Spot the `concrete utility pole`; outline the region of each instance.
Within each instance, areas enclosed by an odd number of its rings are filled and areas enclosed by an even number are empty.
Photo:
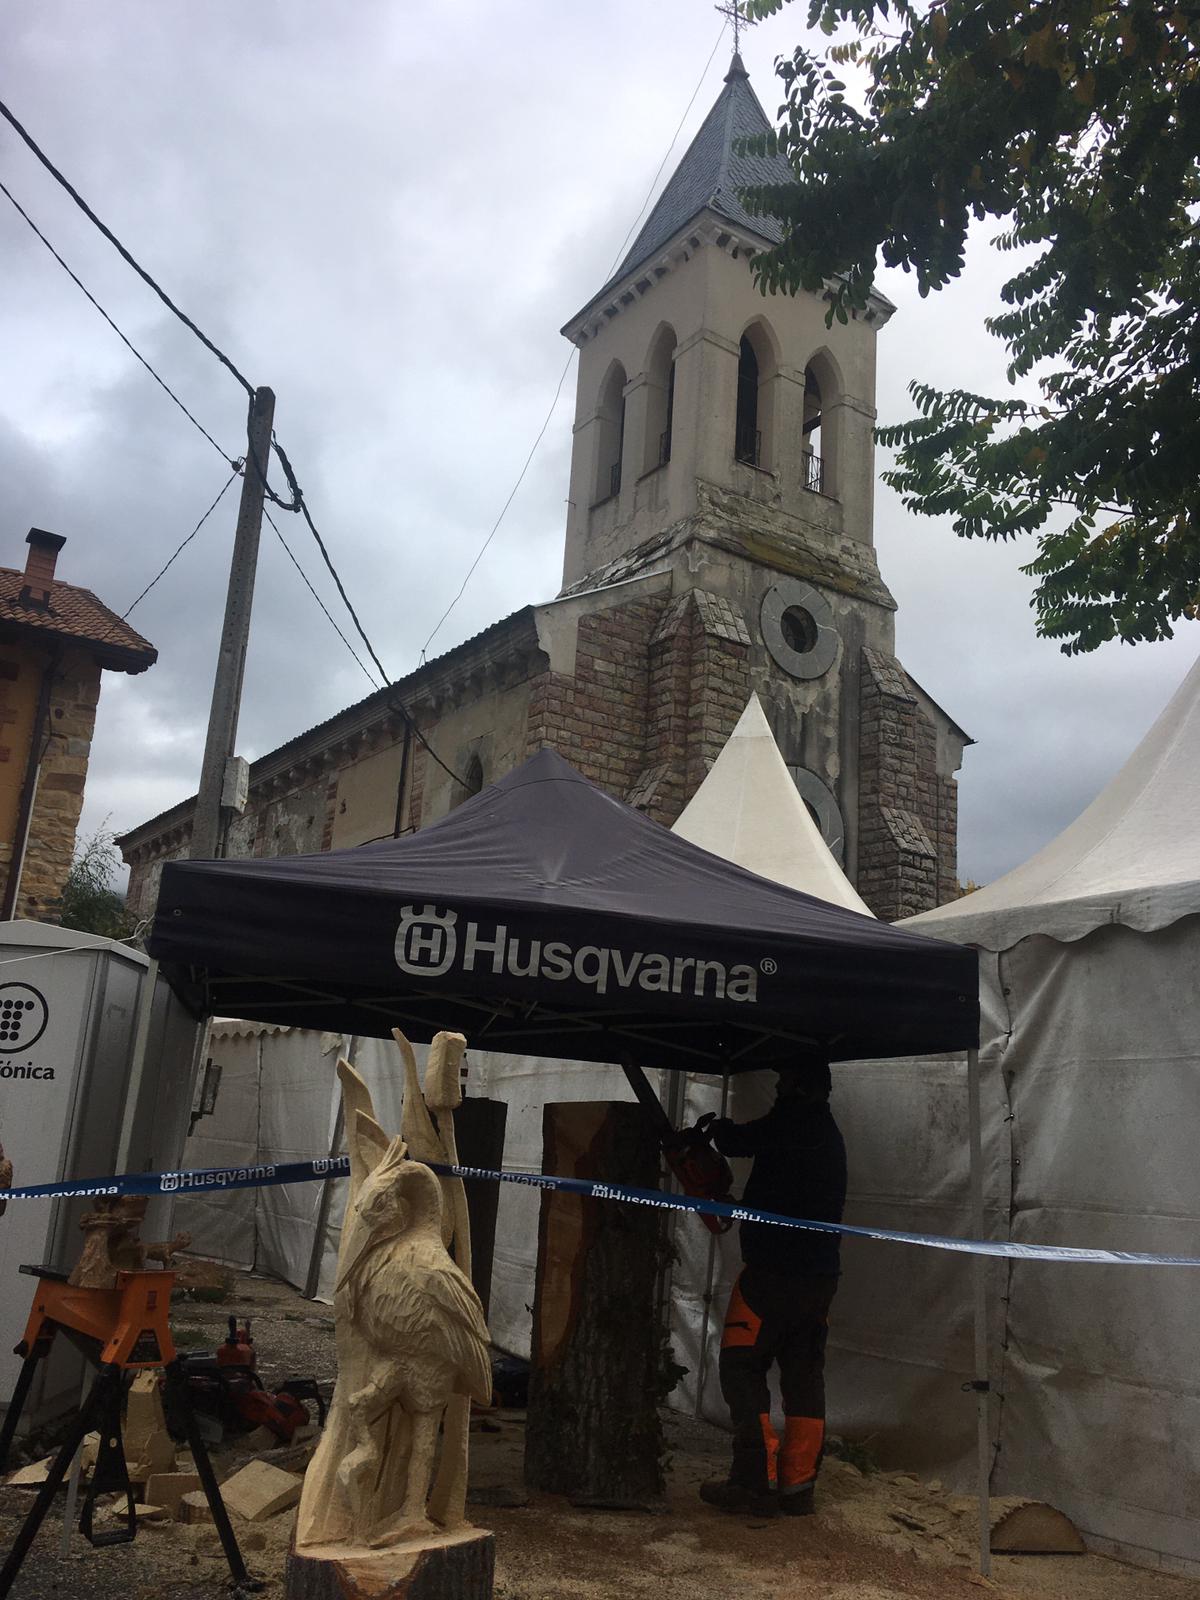
[[[259,388],[254,393],[248,428],[248,449],[228,585],[225,611],[198,796],[195,807],[190,854],[191,859],[221,857],[225,850],[227,826],[221,810],[228,758],[234,755],[264,503],[265,475],[269,461],[275,397],[270,388]]]

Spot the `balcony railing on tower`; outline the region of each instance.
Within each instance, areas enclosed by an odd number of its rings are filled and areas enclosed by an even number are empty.
[[[671,456],[672,430],[668,428],[660,434],[659,441],[658,465],[663,466],[669,463]]]
[[[803,461],[802,484],[805,489],[818,493],[824,494],[824,469],[823,458],[814,452],[806,450],[803,454]]]
[[[620,459],[612,464],[609,470],[609,497],[616,497],[619,493],[621,485],[621,476],[622,464]]]
[[[762,435],[760,430],[741,426],[737,431],[735,439],[735,457],[739,461],[756,467],[760,465]]]

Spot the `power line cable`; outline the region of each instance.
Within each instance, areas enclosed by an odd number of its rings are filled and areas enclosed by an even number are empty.
[[[605,279],[610,279],[622,257],[631,237],[644,215],[662,173],[678,140],[680,133],[693,106],[729,25],[727,20],[720,31],[696,85],[651,183],[641,208],[617,251]]]
[[[0,190],[47,250],[138,361],[200,433],[233,469],[230,477],[195,527],[180,544],[157,574],[132,603],[123,615],[124,620],[159,581],[199,531],[244,466],[244,461],[230,457],[141,353],[55,248],[4,183],[0,180]],[[365,666],[317,593],[268,511],[267,517],[285,551],[319,606],[368,679],[374,690],[380,686]],[[288,505],[265,484],[267,492],[277,504]],[[255,467],[262,477],[260,465],[255,459]]]
[[[135,608],[157,584],[184,549],[196,536],[217,506],[242,469],[242,462],[233,464],[234,469],[216,497],[203,514],[194,528],[179,545],[164,565],[122,615],[122,620],[127,619]]]
[[[40,147],[4,102],[0,100],[0,112],[35,156],[121,256],[167,307],[231,373],[246,391],[253,407],[255,388],[224,352],[176,304],[99,217]],[[250,445],[250,464],[259,477],[266,497],[281,508],[302,513],[359,634],[387,686],[391,681],[361,623],[321,535],[312,518],[286,456],[276,442],[276,451],[287,475],[294,497],[291,503],[284,500],[272,489],[267,479],[266,463],[260,462]],[[95,299],[38,230],[34,230],[88,298],[178,405],[232,466],[232,461],[140,355]],[[464,780],[439,757],[398,698],[389,702],[435,762],[456,782],[466,787]],[[130,612],[159,580],[185,546],[194,537],[228,487],[228,482],[205,515],[131,607]],[[308,580],[271,518],[272,526],[307,584]],[[6,194],[32,228],[33,222],[5,189]],[[326,610],[312,586],[308,584],[319,604]]]
[[[327,547],[311,516],[295,474],[286,453],[273,435],[272,446],[281,463],[293,497],[292,509],[299,511],[303,516],[316,542],[328,571],[332,577],[349,614],[364,644],[385,684],[391,684],[391,679],[374,648],[349,597],[342,580],[331,558]]]
[[[0,115],[10,124],[33,154],[51,175],[70,196],[77,206],[112,245],[126,262],[169,309],[229,371],[245,389],[253,405],[255,390],[251,383],[232,361],[175,303],[151,275],[140,264],[101,219],[40,147],[4,102],[0,100]],[[340,595],[370,656],[388,686],[392,682],[369,639],[353,606],[321,535],[310,513],[289,462],[277,440],[272,440],[289,482],[294,497],[290,504],[277,495],[271,488],[267,480],[266,464],[258,461],[251,448],[250,463],[261,480],[265,495],[275,504],[283,508],[302,514],[317,544],[327,568],[334,579]],[[457,782],[466,786],[461,776],[453,771],[436,753],[400,701],[396,699],[390,702],[409,728],[412,733],[438,765]],[[530,459],[546,430],[568,368],[564,367],[551,409],[530,453]],[[512,491],[514,495],[527,470],[528,459]],[[509,502],[507,502],[496,525],[498,527]],[[99,310],[98,303],[89,295]],[[76,281],[82,289],[82,284]]]
[[[381,686],[367,668],[315,589],[270,513],[264,509],[264,513],[288,557],[316,602],[367,678],[373,690],[377,690]]]
[[[139,362],[192,424],[229,465],[233,466],[234,458],[230,457],[149,362],[134,345],[37,226],[4,183],[0,180],[0,190],[57,262]]]
[[[424,662],[428,647],[460,600],[474,573],[494,538],[525,476],[557,406],[570,364],[577,352],[573,347],[560,374],[552,402],[518,475],[496,519],[467,571],[460,588],[421,647],[420,658]],[[693,106],[728,27],[727,21],[721,29],[685,109],[653,178],[640,209],[615,255],[605,276],[606,283],[610,280],[649,204],[659,180]]]
[[[155,586],[207,519],[246,462],[234,462],[149,364],[41,232],[4,184],[0,185],[6,197],[126,346],[208,441],[235,470],[197,525],[126,611],[125,618]],[[177,317],[228,368],[248,392],[252,406],[255,388],[212,341],[184,314],[131,255],[45,154],[1,100],[0,112],[104,236]],[[293,500],[288,503],[271,488],[265,466],[250,449],[250,464],[261,480],[266,498],[281,508],[303,514],[350,615],[386,686],[392,682],[363,628],[325,544],[310,514],[284,451],[276,446],[293,492]],[[316,592],[272,518],[263,510],[308,588],[374,688],[378,686]],[[428,753],[454,781],[465,787],[464,780],[440,758],[398,699],[390,703]]]
[[[254,387],[229,358],[176,304],[97,215],[65,176],[47,156],[5,103],[0,100],[0,112],[39,161],[112,245],[126,262],[153,291],[168,308],[232,374],[253,399]]]
[[[518,475],[491,529],[479,549],[466,574],[458,591],[421,647],[420,657],[423,663],[430,644],[461,598],[471,578],[491,543],[520,487],[557,406],[563,385],[576,352],[573,347],[562,370],[549,408]]]
[[[393,681],[380,660],[361,622],[310,512],[290,461],[277,439],[272,437],[272,446],[279,459],[293,497],[293,508],[302,514],[317,544],[327,568],[334,580],[340,595],[369,654],[387,687],[393,687]],[[401,718],[412,735],[441,769],[464,789],[470,787],[466,780],[443,761],[424,735],[399,697],[394,695],[387,703]]]

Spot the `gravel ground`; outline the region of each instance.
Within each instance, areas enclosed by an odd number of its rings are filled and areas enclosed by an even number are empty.
[[[708,1425],[665,1412],[672,1461],[665,1513],[644,1515],[575,1510],[559,1496],[526,1496],[522,1482],[523,1414],[500,1410],[481,1420],[472,1435],[472,1516],[497,1535],[496,1600],[890,1600],[964,1600],[985,1590],[1004,1600],[1200,1600],[1200,1582],[1141,1570],[1095,1556],[995,1557],[991,1583],[974,1571],[977,1524],[972,1501],[903,1473],[863,1473],[844,1460],[825,1462],[816,1517],[767,1521],[716,1514],[698,1502],[697,1486],[707,1476],[724,1475],[728,1438]],[[146,1524],[133,1544],[93,1550],[74,1532],[63,1560],[61,1496],[11,1592],[13,1600],[161,1600],[214,1600],[229,1593],[228,1576],[212,1527]],[[326,1387],[336,1374],[330,1308],[306,1302],[288,1286],[250,1276],[238,1278],[229,1304],[180,1303],[172,1322],[185,1348],[210,1346],[223,1336],[230,1311],[250,1318],[267,1387],[291,1375],[314,1376]],[[261,1526],[237,1525],[249,1568],[268,1581],[267,1595],[282,1596],[282,1571],[293,1518],[286,1513]],[[6,1549],[33,1496],[29,1490],[0,1489],[0,1541]],[[222,1477],[246,1458],[214,1452]]]

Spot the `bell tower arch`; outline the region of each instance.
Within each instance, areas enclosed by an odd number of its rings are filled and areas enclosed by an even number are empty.
[[[569,586],[702,508],[707,490],[723,491],[794,517],[819,537],[847,538],[870,548],[874,466],[875,340],[894,309],[881,295],[848,323],[825,326],[826,300],[818,294],[763,297],[754,284],[752,258],[781,237],[777,221],[747,212],[738,190],[791,178],[783,157],[740,157],[734,141],[770,129],[739,57],[735,56],[718,99],[614,277],[563,329],[580,351],[564,582]],[[612,373],[624,372],[623,409],[614,406]],[[617,450],[612,442],[617,409],[623,437]],[[619,458],[621,473],[604,472]]]

